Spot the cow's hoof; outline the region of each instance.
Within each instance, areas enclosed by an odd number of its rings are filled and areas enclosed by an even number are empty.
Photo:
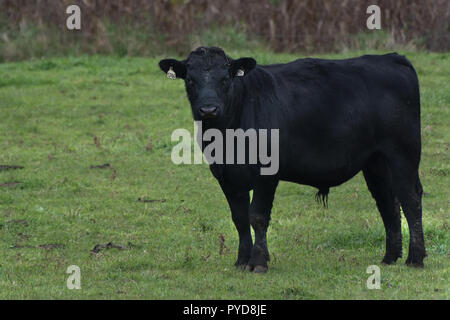
[[[248,267],[248,265],[246,264],[237,264],[235,265],[236,269],[243,271],[246,271]]]
[[[406,263],[406,265],[411,267],[418,268],[424,268],[424,266],[423,262],[418,262],[414,263]]]
[[[249,265],[251,264],[247,265],[246,270],[251,271],[249,272],[260,273],[266,273],[268,271],[268,267],[267,266],[259,265]]]
[[[422,251],[416,252],[418,251],[410,251],[405,263],[406,263],[406,265],[419,268],[423,268],[424,267],[424,263],[423,262],[425,256],[426,258],[426,252],[424,251],[420,252]]]
[[[416,262],[409,261],[407,260],[405,264],[408,266],[418,268],[424,268],[424,264],[423,261],[414,261]]]
[[[395,263],[395,261],[389,259],[385,259],[385,257],[381,262],[382,264],[387,265],[391,265]]]
[[[390,265],[395,263],[398,259],[398,257],[386,256],[385,256],[382,261],[383,264]]]
[[[257,273],[266,273],[268,271],[268,267],[257,265],[256,267],[255,265],[252,271],[252,272]]]

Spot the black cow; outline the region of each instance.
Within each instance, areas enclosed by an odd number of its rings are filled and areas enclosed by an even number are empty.
[[[327,199],[329,188],[346,182],[362,170],[369,189],[381,214],[386,233],[386,253],[382,262],[392,264],[402,255],[402,244],[400,204],[407,219],[410,234],[409,253],[406,264],[423,267],[423,260],[426,255],[422,225],[422,188],[418,172],[421,150],[420,99],[418,79],[414,68],[406,58],[395,53],[383,55],[369,55],[345,60],[301,59],[289,63],[261,66],[252,58],[233,59],[217,47],[201,47],[191,53],[186,60],[165,59],[160,61],[159,67],[170,76],[184,79],[194,119],[203,121],[203,129],[216,128],[222,131],[229,128],[279,129],[279,172],[270,176],[261,175],[257,165],[211,164],[210,169],[222,188],[230,207],[233,221],[239,234],[239,247],[236,265],[255,272],[267,272],[269,258],[266,237],[275,190],[280,180],[317,187],[323,200]],[[255,243],[251,239],[250,224],[255,232]],[[250,204],[249,190],[253,190],[253,198]]]

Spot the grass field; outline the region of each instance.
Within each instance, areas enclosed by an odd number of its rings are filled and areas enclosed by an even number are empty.
[[[424,229],[428,253],[423,270],[405,266],[409,236],[406,220],[402,218],[404,257],[393,266],[382,265],[385,234],[381,218],[360,174],[340,187],[331,189],[328,210],[314,202],[315,188],[281,182],[276,194],[268,240],[272,257],[267,274],[255,274],[236,270],[233,265],[236,257],[238,239],[225,198],[206,165],[174,165],[171,161],[171,132],[179,127],[193,131],[193,121],[182,81],[169,81],[157,67],[158,59],[104,57],[100,56],[53,59],[16,63],[0,64],[0,165],[17,165],[25,168],[14,170],[0,170],[0,299],[449,299],[450,243],[449,228],[450,54],[406,53],[415,66],[421,83],[423,152],[420,172],[425,194],[423,201]],[[266,53],[232,52],[233,57],[251,55],[261,64],[291,61],[297,56]],[[381,290],[368,290],[366,268],[375,264],[381,267]],[[66,287],[67,269],[72,264],[81,268],[81,290],[70,290]],[[350,52],[345,54],[325,56],[337,58],[356,56],[363,52]],[[93,250],[96,245],[111,243],[119,247]]]

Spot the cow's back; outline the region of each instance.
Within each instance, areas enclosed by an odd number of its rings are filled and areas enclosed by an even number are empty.
[[[360,171],[365,162],[372,154],[393,144],[411,141],[413,145],[408,147],[420,151],[420,108],[418,84],[416,73],[407,59],[394,53],[380,56],[370,55],[345,60],[301,59],[285,64],[258,67],[253,77],[261,79],[257,72],[264,73],[266,82],[272,82],[267,87],[267,95],[275,98],[264,100],[264,104],[248,108],[245,123],[252,123],[258,126],[258,122],[271,120],[271,128],[280,128],[280,174],[301,183],[315,185],[338,185]],[[259,100],[250,93],[247,97],[247,103]],[[258,109],[260,116],[255,118],[255,113]],[[250,73],[247,81],[253,81]]]

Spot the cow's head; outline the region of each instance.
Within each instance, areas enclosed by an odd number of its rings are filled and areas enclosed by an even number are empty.
[[[219,119],[225,113],[224,109],[228,104],[230,97],[229,92],[235,77],[246,76],[256,65],[256,61],[252,58],[242,58],[234,60],[227,56],[222,49],[214,47],[201,47],[190,53],[186,60],[180,61],[173,59],[164,59],[159,62],[160,69],[167,74],[170,79],[179,78],[184,79],[187,93],[195,120],[200,120]]]

